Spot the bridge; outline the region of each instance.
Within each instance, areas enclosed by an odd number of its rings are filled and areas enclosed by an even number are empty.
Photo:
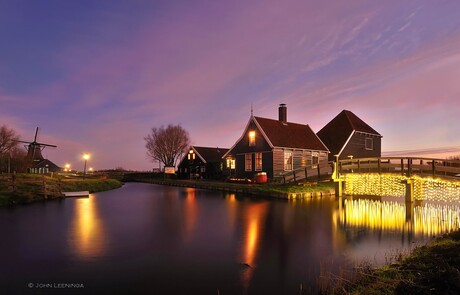
[[[362,158],[341,160],[300,168],[275,177],[279,182],[284,183],[323,179],[333,179],[336,183],[336,195],[340,196],[344,193],[348,195],[385,196],[405,197],[407,201],[412,202],[416,200],[435,200],[439,201],[454,200],[460,201],[460,160],[452,160],[417,157],[379,157],[375,158]]]
[[[336,189],[336,195],[342,195],[342,193],[353,195],[365,195],[405,197],[407,202],[426,200],[441,201],[460,201],[460,160],[452,160],[429,158],[407,157],[380,157],[376,158],[349,159],[336,161],[332,178],[337,182]],[[345,189],[343,185],[345,182]]]

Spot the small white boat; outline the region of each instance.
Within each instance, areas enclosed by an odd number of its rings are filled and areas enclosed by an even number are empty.
[[[66,197],[89,197],[89,191],[76,191],[72,192],[62,192],[62,194]]]

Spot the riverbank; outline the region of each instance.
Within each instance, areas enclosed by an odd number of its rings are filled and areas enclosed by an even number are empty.
[[[38,201],[53,199],[63,198],[62,191],[88,191],[91,193],[109,190],[121,187],[122,183],[119,180],[102,178],[101,177],[84,179],[80,178],[67,178],[62,176],[54,175],[53,177],[44,175],[28,174],[18,174],[14,176],[11,174],[0,175],[0,206],[19,204],[25,204]]]
[[[369,265],[364,264],[356,268],[350,279],[338,278],[330,279],[328,286],[322,290],[321,294],[372,294],[376,295],[387,294],[460,294],[460,230],[441,236],[424,246],[417,247],[407,256],[401,254],[393,258],[394,262],[385,266],[374,269]]]
[[[330,181],[283,184],[257,184],[253,183],[249,184],[245,183],[234,183],[219,181],[197,180],[186,180],[159,178],[155,178],[144,176],[131,177],[127,176],[123,181],[128,182],[140,182],[172,186],[196,188],[222,191],[236,193],[240,193],[257,196],[286,199],[300,199],[320,197],[326,197],[335,196],[334,183]]]

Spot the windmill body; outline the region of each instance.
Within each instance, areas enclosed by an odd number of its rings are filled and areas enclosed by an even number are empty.
[[[49,160],[44,158],[42,154],[42,150],[46,147],[56,148],[58,146],[49,144],[43,143],[38,142],[37,140],[39,128],[37,127],[35,132],[34,141],[18,141],[26,144],[25,146],[27,150],[27,160],[31,162],[31,167],[29,167],[29,172],[32,173],[41,173],[39,174],[45,173],[62,170],[62,169]]]

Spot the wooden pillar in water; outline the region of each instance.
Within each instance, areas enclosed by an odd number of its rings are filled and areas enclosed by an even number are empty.
[[[406,191],[405,196],[406,206],[407,204],[408,203],[413,203],[414,201],[414,184],[412,179],[407,179],[405,182]]]

